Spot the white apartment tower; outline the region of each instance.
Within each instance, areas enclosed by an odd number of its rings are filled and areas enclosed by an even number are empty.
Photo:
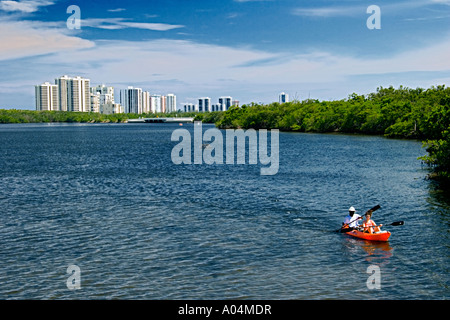
[[[92,93],[91,91],[90,96],[90,111],[93,112],[100,112],[100,94],[98,93]]]
[[[114,101],[114,87],[110,86],[107,86],[103,84],[95,87],[91,87],[91,93],[98,93],[101,95],[106,95],[109,97],[108,100],[111,99]]]
[[[123,113],[123,111],[121,105],[118,103],[114,103],[113,101],[109,101],[104,104],[102,104],[101,103],[99,112],[103,114],[112,114]]]
[[[188,104],[184,104],[184,112],[197,112],[198,110],[198,106],[194,104],[190,103],[186,103]]]
[[[159,113],[163,112],[162,110],[161,95],[156,94],[152,94],[150,98],[151,111],[154,113]]]
[[[59,111],[58,94],[58,86],[50,84],[49,82],[42,83],[44,84],[34,86],[35,88],[36,110],[41,111]]]
[[[167,108],[166,104],[167,100],[166,96],[162,95],[161,96],[161,112],[166,113],[167,111],[166,106]]]
[[[90,91],[89,86],[90,88],[90,80],[78,76],[70,80],[71,86],[69,93],[69,111],[82,112],[90,112],[91,110]]]
[[[221,106],[221,110],[219,111],[227,111],[232,105],[232,97],[229,96],[219,97],[219,103]]]
[[[151,95],[148,91],[143,91],[142,94],[142,112],[145,113],[150,113],[151,111],[151,103],[150,99]]]
[[[74,78],[69,77],[66,75],[62,76],[62,77],[55,79],[55,83],[58,87],[58,98],[59,110],[64,111],[90,112],[91,108],[90,85],[90,80],[78,76]]]
[[[140,88],[134,88],[131,86],[126,89],[124,89],[120,90],[120,104],[122,105],[124,113],[138,113],[138,114],[142,113],[142,89]]]
[[[209,112],[211,107],[210,99],[209,97],[205,97],[203,98],[199,98],[198,102],[198,111],[201,112]]]
[[[115,103],[114,96],[114,88],[111,86],[107,86],[103,84],[95,87],[90,87],[91,99],[91,112],[99,112],[103,114],[119,113],[120,109],[118,106],[119,104]]]
[[[177,107],[176,100],[176,95],[172,94],[167,94],[166,99],[166,112],[170,113],[171,112],[176,112],[177,110],[176,105]]]
[[[279,94],[279,103],[282,104],[288,102],[289,102],[289,98],[288,94],[287,94],[283,92]]]
[[[58,98],[59,110],[62,111],[69,111],[68,105],[69,103],[69,92],[70,82],[71,78],[69,76],[65,75],[61,77],[56,79],[55,78],[55,83],[58,87]]]

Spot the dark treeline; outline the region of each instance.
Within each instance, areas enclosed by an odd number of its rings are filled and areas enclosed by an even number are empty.
[[[267,129],[279,129],[284,131],[315,132],[325,133],[330,132],[374,134],[394,138],[420,139],[424,142],[428,155],[420,159],[432,167],[435,176],[450,179],[450,88],[443,86],[432,87],[428,89],[417,88],[413,89],[402,87],[396,89],[392,87],[387,88],[379,87],[376,92],[365,95],[352,94],[347,99],[335,101],[323,101],[313,100],[295,101],[283,104],[275,103],[264,105],[257,104],[245,105],[240,108],[231,108],[225,112],[216,112],[198,115],[196,119],[215,123],[218,128]]]

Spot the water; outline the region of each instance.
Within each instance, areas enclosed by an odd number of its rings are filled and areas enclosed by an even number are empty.
[[[175,143],[170,140],[172,130],[179,128],[193,129],[193,125],[149,124],[26,124],[24,125],[0,125],[0,299],[365,299],[448,299],[450,294],[448,277],[450,197],[424,178],[427,172],[416,158],[425,153],[418,141],[391,140],[380,137],[352,135],[280,133],[280,169],[275,176],[260,176],[261,165],[173,165],[170,156]],[[351,205],[361,213],[377,204],[382,206],[372,217],[378,224],[404,220],[405,226],[385,227],[393,233],[388,243],[378,244],[352,238],[335,232]],[[80,290],[68,290],[66,268],[74,263],[81,269]],[[380,266],[381,289],[369,290],[366,283],[369,276],[366,269],[372,265]]]

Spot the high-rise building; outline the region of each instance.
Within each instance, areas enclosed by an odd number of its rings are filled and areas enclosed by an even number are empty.
[[[204,98],[199,98],[198,109],[199,112],[209,112],[210,110],[210,106],[211,106],[210,102],[210,98],[208,97],[202,97]]]
[[[95,87],[91,87],[90,90],[91,93],[99,93],[100,95],[100,104],[105,103],[108,101],[115,101],[114,98],[114,88],[111,86],[107,86],[103,84]]]
[[[91,112],[99,112],[104,114],[120,113],[120,104],[115,103],[114,96],[114,88],[103,84],[95,87],[90,87],[91,97]]]
[[[122,106],[124,112],[127,113],[142,113],[142,89],[140,88],[134,88],[131,86],[126,89],[124,89],[120,90],[120,103]]]
[[[91,92],[90,95],[90,111],[93,112],[100,112],[100,95],[99,93],[95,93]]]
[[[167,111],[167,105],[166,107],[167,100],[166,96],[162,95],[161,98],[161,112],[166,113]]]
[[[61,77],[56,79],[55,78],[55,83],[58,87],[58,98],[59,110],[62,111],[69,111],[68,105],[69,103],[69,92],[70,82],[71,78],[69,76],[65,75]]]
[[[68,111],[83,112],[88,112],[91,110],[90,105],[91,107],[90,94],[90,80],[78,76],[71,79],[70,82],[71,86],[69,88],[69,96]]]
[[[289,98],[288,94],[287,94],[283,92],[279,94],[279,102],[280,104],[284,103],[289,102]]]
[[[114,98],[114,88],[111,86],[107,86],[104,84],[100,84],[102,85],[97,85],[96,87],[92,87],[90,88],[91,92],[103,94],[107,94],[112,96],[113,100]]]
[[[171,112],[175,112],[177,111],[176,96],[177,95],[171,94],[167,94],[166,108],[166,112],[170,113]]]
[[[91,109],[90,86],[90,80],[78,76],[74,78],[65,75],[61,77],[56,79],[55,78],[55,83],[58,87],[58,98],[59,110],[64,111],[68,111],[89,112]]]
[[[115,103],[111,101],[109,101],[104,104],[100,105],[100,113],[105,114],[112,114],[123,113],[123,111],[121,106],[119,103]]]
[[[142,94],[142,112],[145,113],[150,113],[151,111],[151,103],[150,99],[151,95],[148,91],[143,91]]]
[[[99,97],[99,101],[100,105],[103,104],[105,104],[109,102],[115,103],[114,96],[115,95],[109,94],[100,94]]]
[[[36,110],[41,111],[59,111],[58,94],[58,86],[50,84],[49,82],[45,82],[45,83],[35,86],[35,92]]]
[[[219,97],[219,104],[221,104],[221,111],[227,111],[232,105],[232,97],[229,96]]]
[[[163,112],[162,109],[161,99],[161,95],[157,94],[152,94],[150,98],[150,101],[151,109],[153,113],[159,113]]]
[[[184,104],[184,112],[194,112],[199,111],[198,106],[194,104],[190,103],[186,103],[188,104]]]

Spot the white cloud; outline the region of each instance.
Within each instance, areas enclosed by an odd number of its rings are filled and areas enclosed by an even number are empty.
[[[365,14],[365,8],[361,9],[362,8],[348,7],[322,7],[320,8],[298,8],[294,9],[292,13],[299,16],[322,17],[334,17],[347,16],[351,16],[360,11]]]
[[[151,23],[131,22],[123,22],[119,24],[124,27],[135,28],[151,30],[160,31],[165,31],[174,29],[178,28],[182,28],[185,26],[180,25],[176,25],[160,23]]]
[[[52,66],[52,70],[39,70],[34,73],[43,75],[42,81],[48,81],[44,74],[82,73],[91,79],[92,83],[108,83],[118,88],[133,85],[155,93],[174,92],[180,96],[180,102],[193,101],[200,95],[216,96],[228,94],[240,99],[242,103],[254,101],[271,102],[270,97],[276,98],[277,91],[300,90],[323,90],[323,95],[319,98],[330,99],[345,97],[350,93],[361,89],[364,83],[358,77],[362,76],[370,78],[371,83],[387,86],[390,79],[385,75],[396,73],[403,79],[409,79],[408,72],[436,72],[436,76],[442,77],[442,71],[450,71],[450,37],[446,42],[385,58],[371,59],[359,57],[345,56],[330,52],[316,51],[300,54],[280,54],[245,48],[235,48],[177,40],[155,40],[143,42],[136,42],[109,40],[98,42],[95,47],[67,52],[58,52],[50,56],[43,56],[36,59],[35,68],[42,69]],[[366,94],[377,87],[366,90]]]
[[[450,0],[431,0],[432,3],[436,3],[441,4],[450,5]]]
[[[115,8],[117,9],[112,9],[106,10],[109,12],[121,12],[127,10],[124,8]]]
[[[235,0],[233,1],[242,3],[247,2],[262,2],[271,1],[275,1],[273,0]]]
[[[76,37],[67,35],[61,32],[65,28],[53,28],[54,24],[49,22],[48,26],[44,23],[32,21],[2,21],[0,24],[0,44],[0,61],[3,60],[13,59],[57,52],[62,51],[73,50],[91,47],[95,45],[93,42]]]
[[[40,82],[51,81],[57,76],[65,74],[82,75],[91,79],[92,83],[107,83],[117,88],[135,85],[155,93],[175,92],[180,98],[178,102],[191,101],[201,95],[232,95],[244,103],[254,101],[270,102],[276,100],[278,92],[290,90],[293,96],[297,90],[323,90],[323,99],[336,98],[345,91],[344,96],[363,87],[363,82],[353,79],[362,76],[370,76],[373,82],[384,86],[387,79],[384,74],[418,72],[440,72],[439,77],[443,78],[442,71],[450,71],[450,36],[442,42],[385,58],[371,59],[338,54],[334,52],[314,51],[293,54],[289,53],[274,53],[246,47],[229,47],[178,40],[127,41],[117,40],[89,41],[76,36],[77,31],[69,31],[65,26],[65,22],[11,21],[2,20],[0,24],[0,61],[19,58],[34,57],[18,64],[10,63],[14,71],[17,90],[23,90],[23,83],[28,83],[32,98],[32,81]],[[83,19],[81,26],[108,29],[136,28],[163,31],[184,27],[170,24],[132,22],[122,18]],[[345,15],[349,12],[331,11],[302,12],[317,16]],[[3,63],[2,80],[10,85],[8,62]],[[0,92],[4,86],[0,81]]]
[[[90,19],[83,19],[81,22],[81,27],[85,26],[90,27],[104,29],[114,30],[127,28],[131,28],[144,29],[158,31],[166,31],[178,28],[183,28],[183,25],[176,25],[160,23],[155,23],[133,22],[127,21],[123,18],[94,18]]]
[[[338,6],[310,7],[303,7],[295,8],[290,12],[294,15],[301,16],[327,18],[336,17],[364,16],[367,14],[366,10],[370,4],[369,3],[363,4],[359,2],[353,5]],[[388,14],[397,16],[418,8],[427,7],[433,4],[446,4],[450,5],[450,0],[412,0],[406,1],[394,2],[380,5],[383,15]]]
[[[55,3],[52,1],[35,1],[31,0],[27,1],[17,1],[3,0],[5,1],[0,1],[0,10],[11,12],[18,11],[26,13],[30,13],[35,12],[39,10],[39,7],[51,5]]]

